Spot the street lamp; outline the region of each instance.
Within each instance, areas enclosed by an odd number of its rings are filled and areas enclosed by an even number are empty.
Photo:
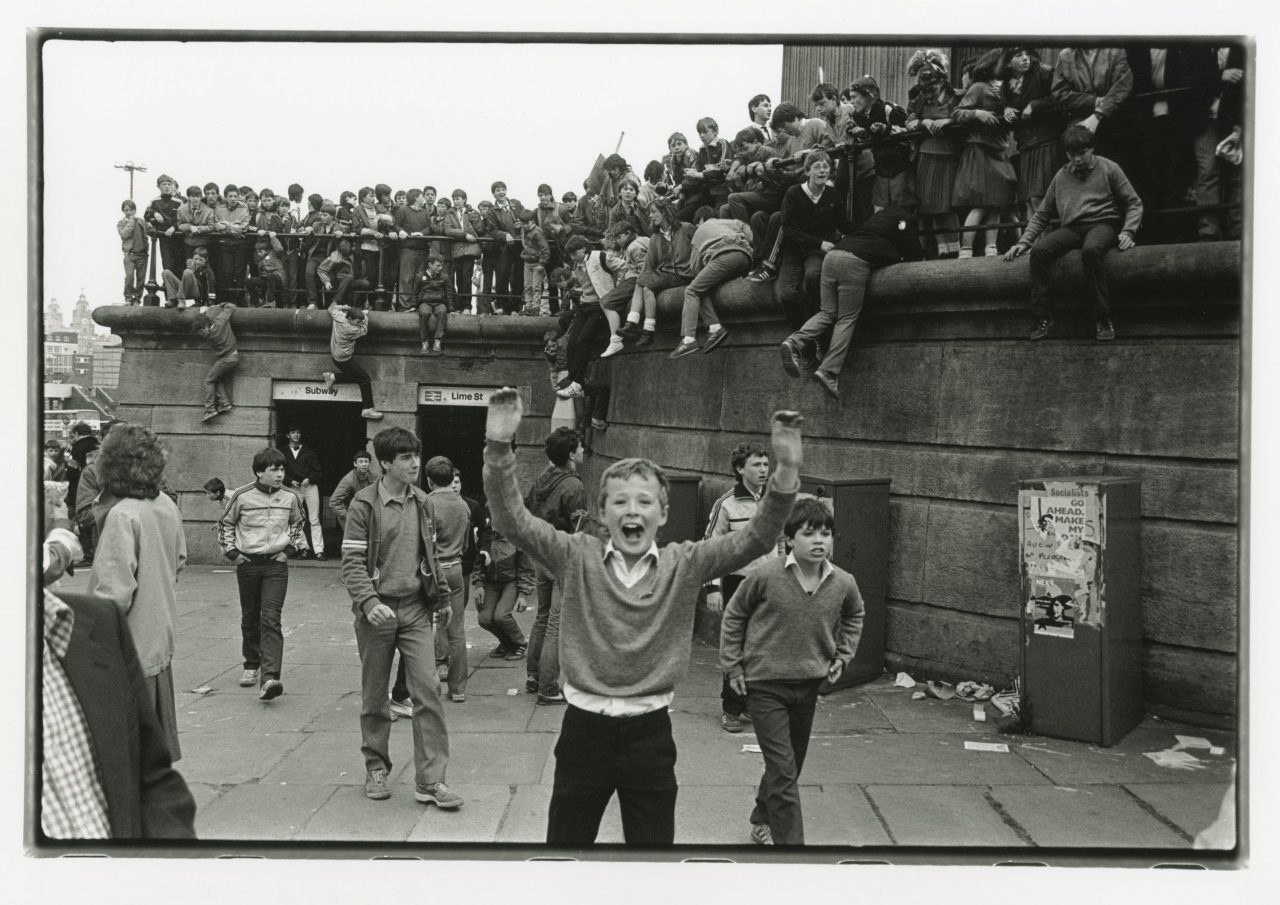
[[[135,171],[140,172],[146,172],[146,165],[135,164],[131,159],[124,164],[116,164],[115,168],[126,170],[129,172],[130,184],[130,200],[133,200],[133,176]]]

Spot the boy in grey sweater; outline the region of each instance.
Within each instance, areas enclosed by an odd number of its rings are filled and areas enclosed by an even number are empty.
[[[748,575],[730,601],[721,622],[720,662],[732,689],[745,696],[765,765],[751,818],[751,840],[759,844],[804,845],[804,835],[798,781],[807,751],[819,687],[824,679],[836,682],[855,654],[862,630],[864,605],[853,576],[830,562],[834,522],[832,513],[821,500],[808,498],[797,501],[783,531],[792,550],[784,560],[774,560]]]
[[[668,709],[675,685],[687,670],[697,590],[707,579],[737,571],[772,548],[798,491],[802,448],[799,413],[775,412],[771,424],[774,473],[755,516],[744,530],[702,541],[671,543],[659,550],[654,538],[668,517],[668,486],[664,470],[646,459],[621,459],[602,474],[598,510],[609,537],[560,531],[528,512],[521,499],[511,443],[521,422],[522,404],[516,391],[507,387],[491,396],[487,421],[484,478],[494,528],[557,576],[562,596],[560,655],[566,711],[556,749],[556,769],[548,818],[547,843],[576,848],[594,843],[604,809],[616,790],[619,798],[626,844],[673,845],[677,786],[674,768],[676,755]]]

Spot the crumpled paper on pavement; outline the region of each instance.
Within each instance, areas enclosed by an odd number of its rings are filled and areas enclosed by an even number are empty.
[[[900,671],[897,675],[893,684],[895,687],[908,688],[912,688],[916,687],[917,683],[909,674],[904,671]]]
[[[957,684],[955,688],[955,693],[958,697],[970,701],[984,701],[989,699],[996,693],[992,685],[965,680]]]

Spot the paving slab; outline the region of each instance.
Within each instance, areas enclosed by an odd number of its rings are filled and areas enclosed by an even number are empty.
[[[536,695],[522,692],[521,697],[526,701],[535,702],[526,728],[527,732],[542,732],[559,733],[561,728],[566,710],[566,705],[536,705]]]
[[[525,731],[535,705],[527,696],[509,697],[502,695],[474,695],[468,687],[466,703],[455,705],[445,702],[447,724],[450,734],[465,732],[499,732],[516,733]]]
[[[1214,756],[1205,751],[1190,751],[1200,762],[1203,769],[1188,771],[1158,765],[1143,754],[1171,748],[1176,744],[1173,732],[1136,729],[1118,744],[1108,748],[1039,736],[1011,739],[1010,747],[1058,785],[1075,786],[1103,784],[1154,783],[1172,781],[1174,773],[1178,782],[1217,784],[1230,781],[1234,761],[1229,747],[1224,755]],[[1202,732],[1187,730],[1186,734],[1205,737]]]
[[[886,823],[895,843],[910,846],[991,847],[1022,846],[1028,844],[1013,828],[1009,826],[986,798],[986,788],[978,786],[893,786],[872,785],[865,790]]]
[[[220,733],[202,742],[197,735],[181,739],[183,756],[177,765],[179,771],[188,782],[202,782],[214,785],[237,785],[259,780],[286,756],[304,741],[305,737],[297,733],[264,733],[242,734]]]
[[[295,838],[299,830],[308,823],[335,791],[335,785],[269,784],[257,783],[238,786],[228,790],[206,808],[197,813],[196,830],[199,839],[205,840],[281,841]]]
[[[1097,786],[1074,788],[1047,786],[995,785],[990,791],[1005,813],[1023,828],[1036,846],[1107,848],[1189,847],[1190,839],[1174,830],[1148,812],[1125,789],[1114,786]]]
[[[406,836],[408,842],[493,843],[505,816],[513,794],[511,787],[506,785],[461,784],[450,781],[450,788],[464,799],[463,807],[454,811],[445,811],[430,805],[418,804],[419,818]]]
[[[544,843],[546,838],[547,817],[552,788],[549,784],[519,785],[510,798],[504,819],[501,823],[494,841],[502,843]]]
[[[334,792],[295,835],[295,839],[340,842],[401,842],[407,839],[422,817],[426,806],[414,800],[412,789],[397,788],[391,798],[379,801],[370,800],[365,796],[362,784],[338,786]]]
[[[360,748],[361,741],[358,725],[354,731],[335,731],[323,734],[309,733],[291,734],[300,741],[260,780],[264,785],[283,782],[299,784],[363,785],[365,778],[365,766]],[[412,782],[412,738],[410,734],[393,732],[390,737],[388,754],[392,762],[388,780],[393,782],[407,770]]]
[[[821,784],[842,783],[912,785],[989,785],[993,783],[1049,784],[1037,770],[1016,754],[973,751],[964,748],[965,737],[949,733],[868,733],[847,738],[815,738],[811,741],[803,774],[805,780]],[[999,742],[1005,740],[993,734],[976,740]]]
[[[987,706],[988,722],[978,722],[973,719],[973,702],[955,699],[945,701],[931,698],[915,701],[910,697],[913,691],[923,690],[921,685],[918,689],[879,689],[866,692],[864,697],[884,715],[893,730],[903,733],[932,733],[947,731],[974,736],[988,734],[993,731],[994,711]]]
[[[540,782],[547,761],[551,758],[553,736],[540,734],[483,732],[457,732],[450,729],[450,755],[448,778],[449,784],[468,785],[520,785]],[[411,776],[404,779],[411,781]]]
[[[815,713],[811,736],[845,735],[871,731],[888,731],[895,728],[888,717],[867,697],[851,690],[847,690],[819,698]]]
[[[360,662],[358,650],[354,640],[350,643],[327,640],[300,640],[296,637],[289,637],[284,641],[288,667],[292,669],[302,665],[319,665],[329,668],[352,669],[359,675]]]
[[[198,814],[216,799],[225,789],[225,787],[187,780],[187,785],[195,802]],[[177,765],[181,773],[181,760]]]
[[[1151,783],[1131,784],[1123,786],[1131,793],[1140,799],[1166,819],[1172,822],[1188,835],[1193,837],[1204,829],[1216,818],[1224,796],[1230,788],[1230,784]]]
[[[682,788],[693,785],[714,786],[749,785],[757,783],[763,769],[763,759],[760,753],[742,753],[743,745],[756,743],[754,735],[749,730],[734,736],[720,730],[717,724],[713,734],[701,724],[706,718],[693,719],[673,714],[673,735],[677,748],[676,777]]]
[[[854,785],[811,785],[804,783],[801,787],[801,798],[805,827],[806,845],[888,846],[892,841],[861,788]]]
[[[204,695],[176,694],[178,727],[185,749],[188,735],[231,732],[235,733],[300,732],[315,720],[318,713],[333,705],[337,695],[290,695],[267,704],[258,699],[256,688],[237,688],[233,691],[214,691]],[[193,738],[191,743],[212,744],[210,740]]]
[[[329,693],[344,694],[351,691],[358,691],[361,687],[359,659],[326,665],[298,664],[291,661],[289,648],[286,643],[284,664],[282,669],[281,680],[285,686],[286,694],[294,692],[305,693]]]
[[[177,657],[172,663],[175,693],[186,692],[198,687],[213,686],[217,683],[222,684],[226,690],[236,686],[235,682],[222,682],[229,670],[227,661],[223,659],[189,658]],[[238,679],[243,667],[237,664],[234,678]]]
[[[526,674],[522,663],[513,662],[504,664],[506,668],[488,666],[482,668],[472,662],[467,689],[468,699],[472,695],[505,696],[509,689],[516,688],[519,695],[523,695],[523,689],[526,678]]]

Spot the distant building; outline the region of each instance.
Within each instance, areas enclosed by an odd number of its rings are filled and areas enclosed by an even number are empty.
[[[111,420],[115,402],[106,394],[92,388],[83,388],[70,383],[45,383],[43,389],[43,424],[45,437],[68,439],[70,435],[70,425],[77,421],[85,421],[96,431],[104,421]]]
[[[79,350],[79,334],[70,330],[54,330],[45,333],[43,348],[43,361],[44,381],[50,383],[71,383],[74,372],[73,358]]]
[[[60,330],[65,329],[66,326],[61,306],[56,298],[51,298],[44,308],[44,329],[47,331]]]
[[[92,350],[92,344],[96,334],[95,328],[88,300],[82,288],[73,310],[71,327],[78,335],[78,352],[89,354]]]
[[[96,338],[93,343],[91,386],[100,389],[113,390],[118,387],[122,350],[121,337],[110,335]]]

